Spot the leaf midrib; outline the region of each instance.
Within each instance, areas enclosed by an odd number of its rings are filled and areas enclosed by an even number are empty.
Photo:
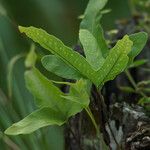
[[[54,48],[52,48],[45,43],[44,43],[49,51],[50,51],[49,48],[52,49],[54,53],[56,53],[59,56],[60,59],[62,59],[64,61],[65,60],[66,63],[69,63],[68,65],[70,65],[72,68],[75,69],[75,71],[77,71],[79,74],[81,74],[81,71],[71,63],[64,56],[62,57],[62,55],[59,54],[58,52],[53,50]],[[89,65],[89,66],[92,69],[93,72],[95,72],[95,70],[88,63],[86,64]],[[66,47],[67,49],[71,49],[67,47],[64,44],[63,47]],[[89,77],[82,74],[85,78],[88,78]],[[80,59],[80,57],[82,57],[82,56],[79,56],[79,59]],[[84,59],[86,59],[83,57]],[[76,52],[74,51],[76,53]],[[78,53],[77,53],[78,54]],[[80,60],[79,60],[80,61]]]
[[[122,55],[123,55],[121,52],[120,54],[117,58],[117,59],[111,68],[110,68],[108,73],[107,74],[99,84],[100,87],[102,83],[106,81],[105,80],[108,76],[114,67],[117,63],[119,59],[121,56]]]

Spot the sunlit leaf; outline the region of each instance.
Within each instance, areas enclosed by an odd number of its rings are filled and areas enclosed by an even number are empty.
[[[67,121],[69,117],[70,117],[80,112],[86,107],[89,105],[89,96],[87,92],[88,86],[87,88],[87,83],[86,81],[81,79],[75,83],[71,83],[70,86],[70,90],[69,94],[65,94],[59,90],[56,86],[38,71],[38,70],[34,67],[27,71],[26,70],[25,76],[27,87],[31,93],[32,93],[35,98],[35,100],[39,107],[39,109],[28,116],[19,122],[14,124],[5,131],[6,134],[16,135],[19,134],[27,134],[32,132],[42,127],[49,125],[61,125]],[[71,96],[72,97],[67,97],[67,96]]]
[[[79,80],[80,81],[76,82],[76,84],[72,84],[70,87],[69,93],[64,96],[63,97],[67,99],[69,99],[80,104],[82,106],[84,107],[82,108],[86,108],[89,104],[89,96],[87,90],[88,92],[88,85],[89,85],[87,81],[85,80],[81,80],[83,79]]]
[[[108,0],[90,0],[84,14],[84,17],[80,25],[80,29],[85,29],[87,30],[94,36],[96,40],[98,45],[99,45],[99,49],[101,50],[103,57],[106,57],[109,51],[108,50],[108,46],[107,48],[106,42],[103,35],[103,30],[101,26],[100,25],[100,20],[102,16],[102,13],[101,12],[104,7],[106,4]]]
[[[30,38],[34,41],[38,43],[43,47],[48,50],[52,53],[56,55],[57,57],[61,59],[66,63],[79,72],[85,77],[86,77],[92,80],[93,70],[91,66],[89,64],[85,59],[85,58],[78,53],[74,51],[70,48],[64,45],[60,40],[53,36],[49,34],[45,31],[44,30],[33,27],[19,27],[20,30],[23,34],[23,32]]]
[[[124,36],[122,40],[119,40],[115,46],[110,50],[109,54],[106,59],[103,65],[100,69],[96,74],[95,79],[97,79],[97,86],[101,85],[101,86],[107,81],[112,80],[126,68],[127,64],[129,59],[128,54],[130,51],[133,43],[129,38],[127,35],[125,36]]]
[[[31,133],[36,130],[42,127],[50,125],[61,125],[65,122],[65,118],[62,117],[62,115],[60,115],[60,112],[58,112],[48,107],[44,107],[44,108],[39,109],[33,112],[22,120],[16,123],[15,123],[5,131],[5,134],[13,135],[22,134],[27,134]]]
[[[97,71],[95,71],[87,61],[78,53],[67,47],[59,40],[55,37],[51,35],[50,35],[46,32],[44,30],[32,27],[20,27],[20,31],[26,33],[26,35],[32,39],[36,42],[38,42],[41,46],[50,51],[65,62],[76,70],[80,72],[83,76],[89,79],[97,86],[102,86],[105,82],[113,79],[120,73],[125,69],[129,59],[127,55],[130,51],[133,43],[132,42],[127,35],[121,40],[118,41],[115,47],[110,50],[109,54],[104,62],[103,66]]]
[[[92,67],[96,70],[97,70],[102,66],[105,59],[103,58],[102,54],[101,49],[100,49],[95,37],[87,30],[83,29],[81,29],[79,33],[79,37],[84,49],[84,54],[85,52],[86,59]]]
[[[39,107],[49,107],[55,110],[60,112],[60,115],[66,116],[66,119],[72,115],[76,114],[76,113],[81,111],[83,108],[84,107],[78,104],[78,103],[67,100],[62,97],[66,95],[65,94],[49,80],[43,75],[35,68],[33,68],[25,73],[26,84],[28,89],[32,93],[35,98],[35,100]],[[72,86],[77,84],[79,87],[78,81],[76,84],[75,82]],[[83,88],[84,87],[81,87],[85,90],[87,90]]]
[[[35,97],[36,104],[40,107],[52,107],[57,106],[60,100],[60,95],[64,94],[55,86],[54,86],[52,82],[50,81],[44,76],[35,68],[34,68],[25,72],[25,77],[26,85],[28,89]]]

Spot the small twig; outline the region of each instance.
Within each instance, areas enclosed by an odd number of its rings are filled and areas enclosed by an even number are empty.
[[[100,133],[99,131],[99,128],[97,124],[91,111],[89,107],[87,108],[85,108],[85,109],[91,120],[95,128],[97,135],[98,137]]]
[[[97,136],[101,143],[100,148],[103,150],[107,150],[108,148],[103,138],[102,134],[101,134],[98,126],[92,113],[89,107],[87,108],[85,108],[85,109],[91,120],[96,130],[96,132]]]

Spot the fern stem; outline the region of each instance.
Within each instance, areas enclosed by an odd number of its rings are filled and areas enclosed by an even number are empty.
[[[99,130],[99,128],[92,113],[89,107],[85,108],[85,109],[93,124],[95,128],[98,139],[100,140],[102,145],[100,145],[102,150],[108,150],[108,147],[105,143],[103,139],[102,135]]]
[[[95,128],[97,136],[98,135],[100,134],[100,132],[97,124],[91,111],[89,107],[85,108],[85,109],[92,122]]]
[[[133,87],[134,87],[137,92],[138,90],[138,88],[136,83],[132,76],[128,70],[125,70],[125,73]],[[144,94],[146,93],[143,93],[142,91],[138,92],[140,93],[140,95],[146,98],[148,97]]]

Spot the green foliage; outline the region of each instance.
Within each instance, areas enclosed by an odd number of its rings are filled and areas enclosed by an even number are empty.
[[[89,103],[89,97],[87,93],[86,82],[82,79],[77,82],[70,85],[70,90],[69,94],[65,94],[60,91],[57,87],[37,70],[37,69],[33,67],[33,68],[28,71],[25,72],[25,78],[27,87],[32,94],[34,95],[37,106],[38,105],[39,109],[28,116],[24,119],[17,123],[13,125],[4,132],[7,134],[15,135],[20,134],[27,134],[32,132],[41,127],[49,125],[60,125],[64,124],[69,117],[79,112],[83,109],[87,107]]]
[[[83,57],[78,53],[74,51],[70,48],[66,46],[59,40],[55,37],[51,35],[50,35],[46,32],[44,30],[33,27],[19,27],[20,31],[25,33],[25,34],[43,47],[51,52],[61,59],[69,65],[71,66],[77,71],[85,77],[89,79],[98,87],[98,86],[102,86],[105,82],[113,79],[121,72],[125,69],[128,62],[128,54],[131,49],[132,43],[128,36],[126,36],[116,44],[116,46],[110,50],[109,54],[104,62],[103,66],[98,70],[96,72],[92,67],[86,60],[84,57]]]
[[[126,86],[119,86],[119,89],[126,93],[135,93],[135,91],[132,87]]]
[[[70,48],[64,45],[60,40],[53,36],[48,34],[47,32],[41,29],[40,29],[33,27],[19,27],[20,32],[24,33],[34,41],[38,43],[44,48],[48,50],[52,53],[54,54],[72,67],[77,71],[81,73],[82,75],[86,77],[90,76],[91,77],[93,73],[93,69],[92,68],[84,58],[78,53],[74,51]]]
[[[54,86],[52,82],[51,82],[45,77],[35,68],[32,69],[25,72],[25,78],[27,89],[32,93],[35,98],[35,101],[39,108],[40,107],[47,107],[45,106],[52,107],[57,106],[60,100],[60,95],[63,93],[55,86]]]
[[[70,85],[70,89],[69,93],[62,97],[64,98],[72,101],[79,104],[80,105],[84,108],[87,108],[89,104],[89,99],[88,90],[89,92],[88,85],[89,85],[87,81],[85,80],[80,79],[77,83],[76,81],[76,84],[72,84]]]
[[[63,131],[63,127],[59,128],[55,126],[50,126],[47,128],[38,131],[34,133],[29,135],[15,136],[9,136],[4,134],[4,130],[10,126],[11,124],[20,120],[35,109],[35,106],[33,102],[33,98],[26,89],[25,87],[23,75],[25,69],[23,64],[24,60],[23,58],[29,49],[29,45],[26,40],[23,39],[18,32],[16,18],[18,18],[20,14],[19,12],[18,17],[15,17],[11,10],[11,16],[13,19],[13,23],[7,15],[3,16],[2,17],[0,13],[0,149],[5,150],[12,149],[16,149],[26,150],[30,149],[33,150],[37,150],[44,149],[63,150],[64,142]],[[10,14],[10,10],[13,6],[17,9],[21,8],[19,7],[16,8],[16,5],[10,5],[9,9],[7,9],[6,13]],[[27,9],[25,5],[23,10]],[[7,88],[9,88],[9,92],[8,94]],[[27,10],[26,14],[27,17]],[[12,3],[15,4],[15,2]],[[33,6],[32,9],[33,12]]]
[[[25,54],[19,54],[15,56],[10,60],[9,64],[8,62],[7,76],[7,81],[8,95],[9,98],[12,98],[12,92],[13,94],[12,90],[13,72],[14,67],[18,60],[25,56]]]
[[[83,29],[81,29],[79,33],[79,37],[84,49],[84,54],[85,52],[86,59],[90,65],[95,69],[93,70],[99,70],[99,69],[102,65],[105,59],[103,58],[102,54],[101,49],[100,49],[95,37],[87,30]]]
[[[136,68],[141,66],[147,63],[149,61],[146,59],[142,59],[138,60],[135,60],[131,65],[130,64],[128,68]]]
[[[80,25],[80,29],[85,29],[89,31],[95,38],[94,40],[96,40],[98,48],[98,50],[100,50],[104,58],[105,57],[106,57],[108,53],[108,48],[106,44],[106,42],[103,35],[103,30],[100,24],[100,20],[102,16],[102,10],[105,6],[108,0],[100,0],[102,1],[96,0],[90,0],[86,9],[84,15],[83,19]]]
[[[150,85],[150,80],[144,80],[137,83],[138,88],[139,87],[143,87],[149,85]]]
[[[150,97],[144,97],[140,99],[138,103],[139,104],[144,107],[147,111],[150,111]]]
[[[109,50],[104,37],[102,28],[99,23],[103,13],[102,10],[106,4],[107,0],[90,0],[81,23],[80,28],[79,38],[84,50],[85,56],[87,57],[84,57],[77,52],[72,49],[68,47],[60,40],[54,36],[49,34],[42,29],[37,28],[33,27],[25,27],[19,26],[20,33],[24,33],[35,42],[39,44],[54,55],[47,55],[42,58],[42,63],[45,68],[49,71],[54,73],[57,75],[67,79],[73,79],[78,80],[74,83],[64,83],[71,87],[70,88],[68,93],[63,93],[58,87],[53,84],[53,81],[48,80],[39,70],[34,67],[35,61],[35,53],[31,51],[27,58],[26,65],[30,69],[25,72],[26,85],[28,89],[33,95],[36,103],[39,108],[34,112],[19,122],[14,124],[4,132],[7,134],[25,134],[30,133],[34,131],[39,128],[49,125],[61,125],[65,123],[70,117],[80,112],[85,109],[92,121],[95,127],[98,135],[99,133],[99,129],[90,110],[88,106],[90,101],[89,99],[90,93],[91,84],[93,83],[98,88],[103,86],[106,81],[112,80],[119,74],[124,71],[127,67],[139,53],[145,44],[146,43],[147,35],[144,33],[138,33],[130,36],[126,35],[120,40],[116,44],[114,47]],[[54,83],[60,83],[55,81],[54,81]],[[60,82],[61,84],[64,82]]]
[[[25,67],[28,68],[33,67],[35,65],[37,58],[37,56],[35,52],[35,45],[33,44],[32,43],[30,51],[27,56],[25,63]]]
[[[70,79],[79,79],[83,76],[82,75],[66,63],[54,55],[47,55],[43,57],[41,61],[43,66],[49,71],[54,73],[59,76],[63,78]]]
[[[97,76],[95,77],[98,81],[97,80],[98,85],[102,85],[107,81],[112,80],[120,73],[126,68],[129,58],[128,59],[128,54],[131,50],[131,49],[133,42],[130,40],[129,39],[128,35],[124,36],[122,40],[119,40],[115,46],[111,49],[108,56],[107,56],[105,61],[103,65],[100,69],[101,70],[97,71]]]
[[[64,119],[60,114],[60,112],[58,112],[48,107],[44,107],[42,108],[41,108],[33,112],[28,116],[26,117],[22,120],[17,123],[14,124],[5,131],[5,134],[14,135],[23,134],[27,134],[31,133],[36,130],[42,127],[50,125],[56,125],[54,124],[61,125],[62,125],[64,121]]]
[[[131,65],[134,59],[141,51],[144,47],[146,43],[148,38],[148,34],[144,32],[138,32],[140,33],[133,34],[129,36],[131,41],[133,41],[133,44],[132,49],[128,56],[129,56],[129,60],[128,65]]]

